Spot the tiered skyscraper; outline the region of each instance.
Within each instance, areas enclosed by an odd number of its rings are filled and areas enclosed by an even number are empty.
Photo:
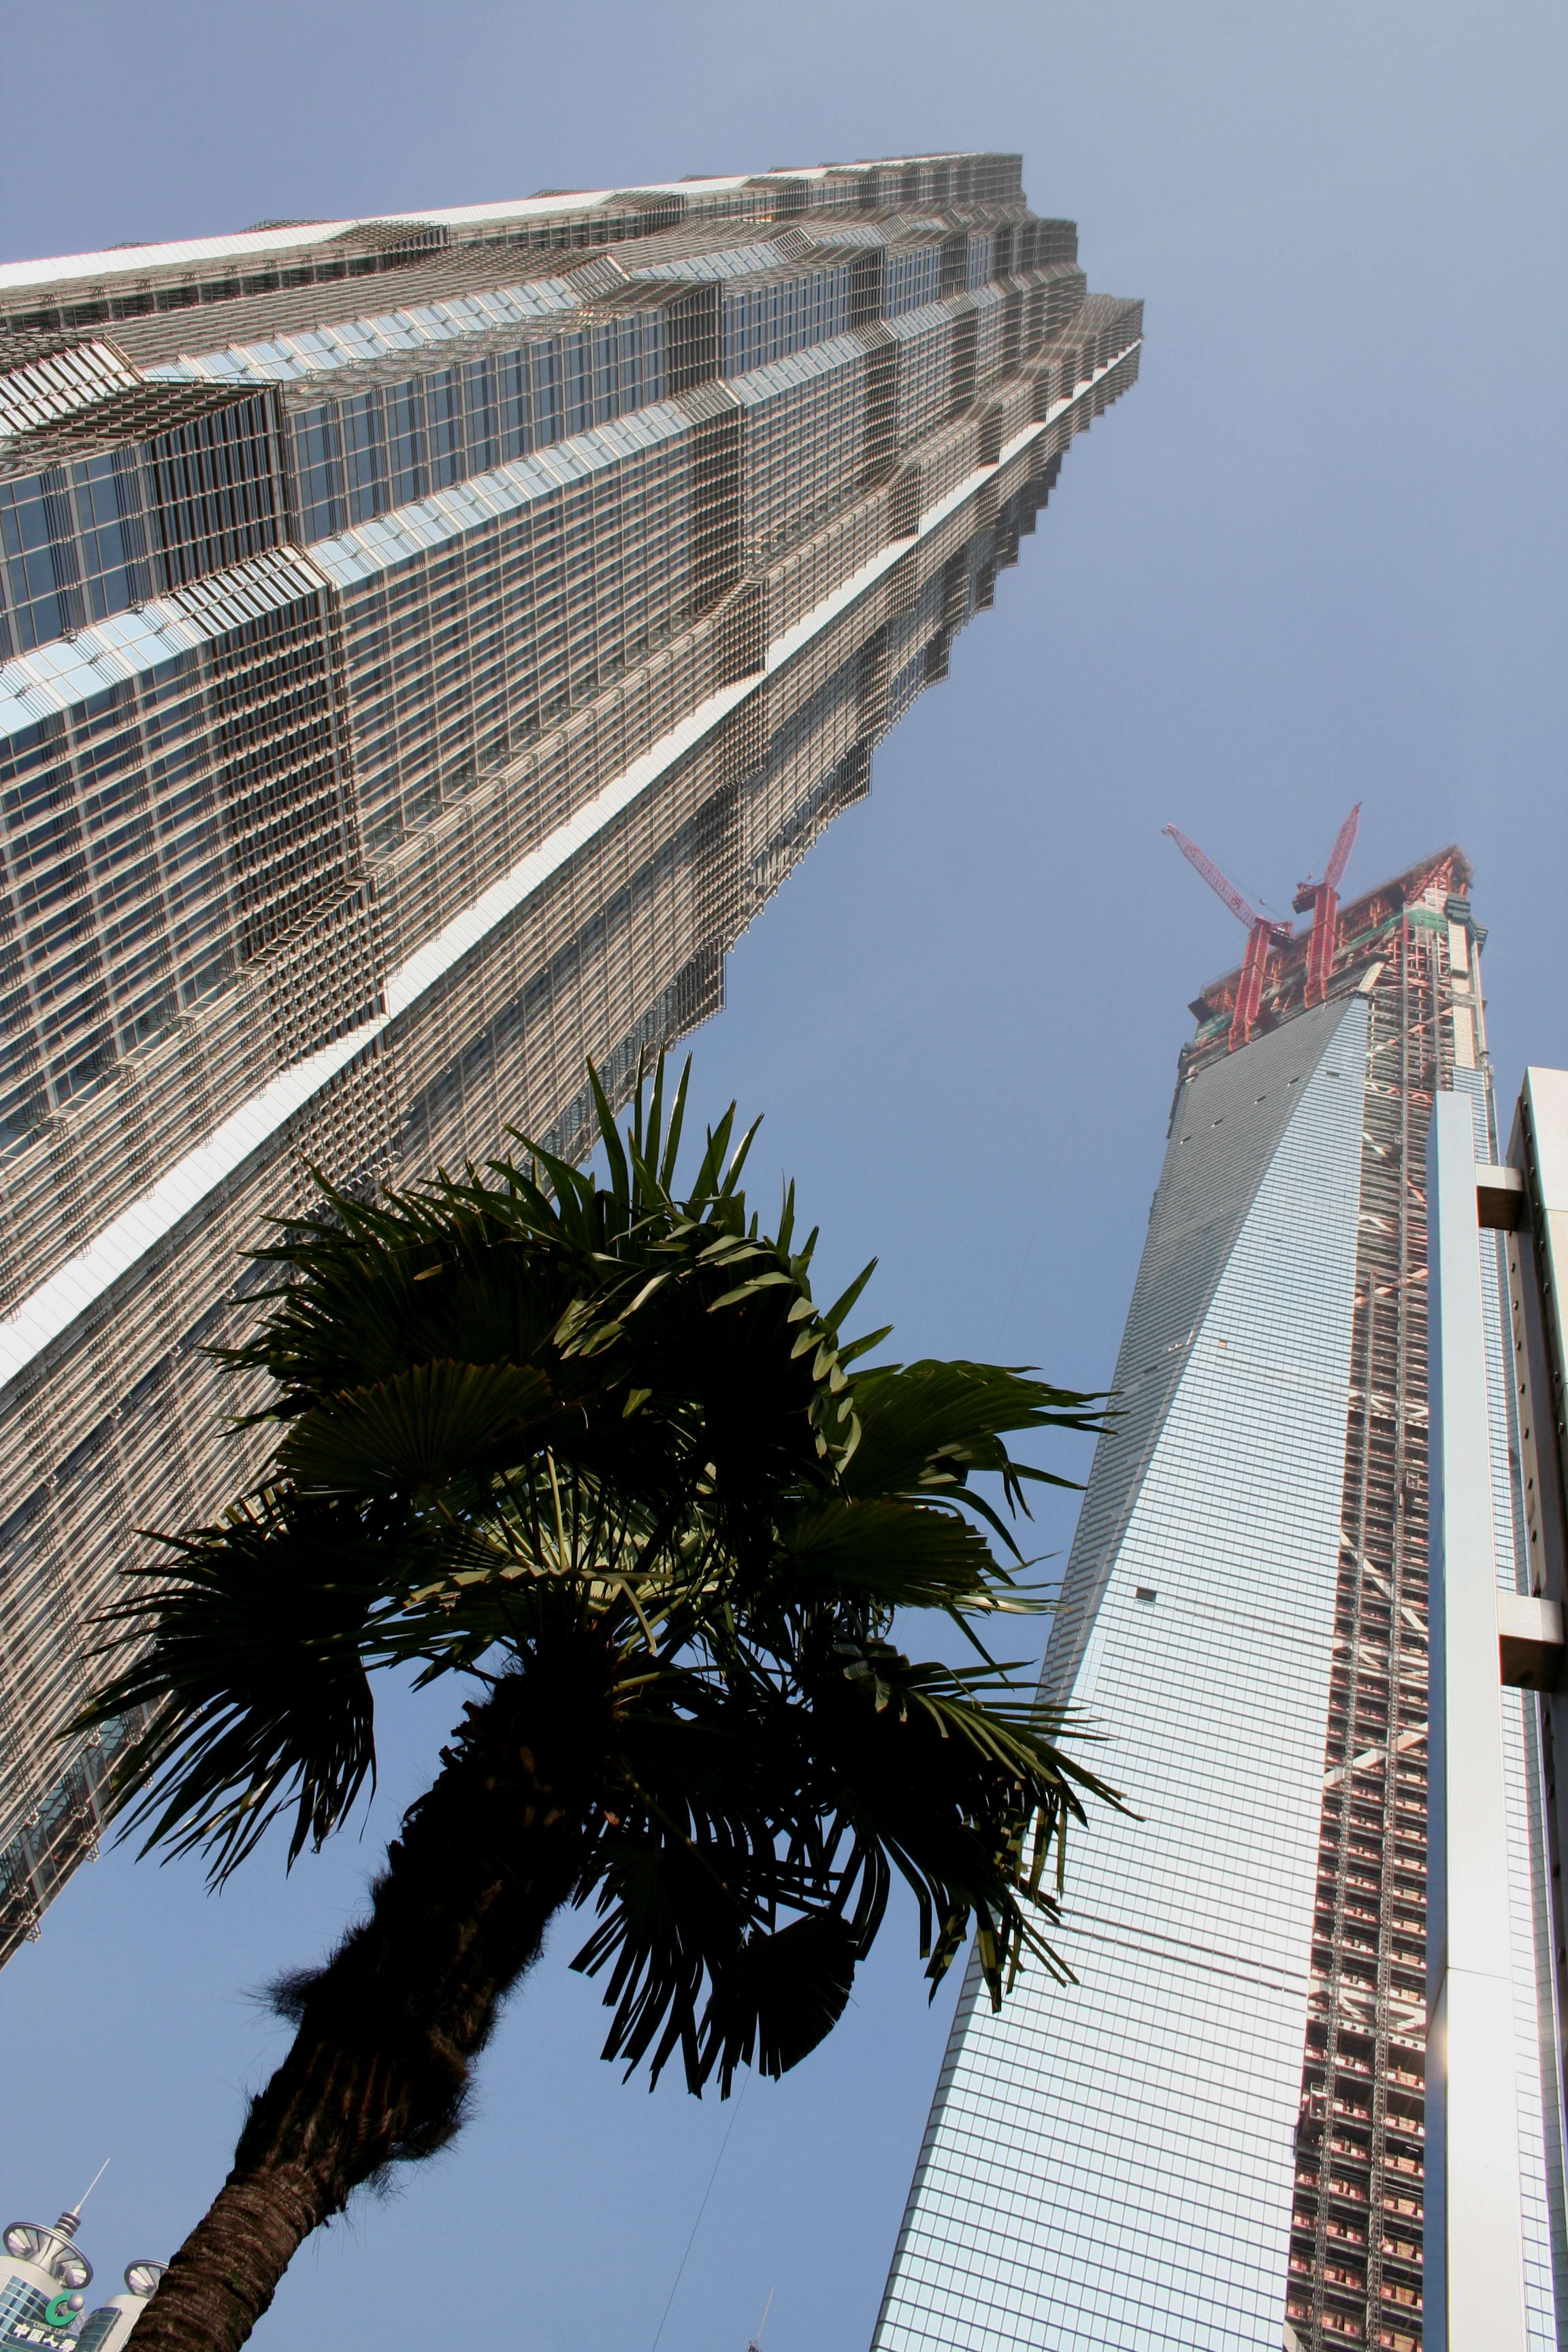
[[[220,1420],[241,1402],[209,1358],[244,1312],[244,1248],[309,1194],[308,1160],[348,1185],[405,1181],[495,1147],[515,1123],[573,1153],[584,1139],[584,1055],[623,1087],[642,1048],[673,1038],[719,1005],[724,951],[835,813],[867,791],[871,747],[931,680],[1045,501],[1068,444],[1137,373],[1140,306],[1088,294],[1071,224],[1029,214],[1016,156],[959,153],[464,207],[405,219],[267,224],[240,235],[0,268],[0,1951],[10,1948],[97,1833],[103,1747],[66,1753],[55,1737],[88,1687],[84,1631],[144,1529],[209,1515],[250,1467]]]
[[[1452,847],[1342,908],[1318,885],[1314,931],[1282,944],[1277,925],[1256,924],[1246,967],[1202,992],[1179,1073],[1163,1166],[1114,1378],[1121,1414],[1099,1443],[1047,1649],[1043,1688],[1099,1723],[1098,1766],[1143,1818],[1098,1822],[1068,1853],[1067,1987],[1027,1975],[994,2017],[972,1977],[963,1994],[875,2337],[879,2352],[1319,2352],[1352,2344],[1395,2352],[1555,2352],[1567,2315],[1553,1843],[1541,1700],[1518,1686],[1486,1596],[1563,1592],[1531,1572],[1510,1369],[1508,1272],[1501,1233],[1477,1230],[1477,1165],[1498,1158],[1468,865]],[[1439,1104],[1458,1105],[1468,1178],[1478,1438],[1459,1454],[1482,1601],[1461,1664],[1479,1680],[1479,1732],[1455,1731],[1430,1824],[1445,1853],[1432,1964],[1435,2083],[1444,2091],[1446,1977],[1462,1975],[1455,2099],[1438,2098],[1467,2184],[1426,2206],[1428,1743],[1428,1129]],[[1424,2252],[1441,2283],[1447,2245],[1473,2246],[1492,2191],[1505,2210],[1459,2284],[1480,2318],[1445,2333],[1448,2297],[1424,2312]],[[1468,1804],[1496,1751],[1499,1823],[1479,1877]],[[1443,1886],[1454,1885],[1460,1939],[1450,1952]]]

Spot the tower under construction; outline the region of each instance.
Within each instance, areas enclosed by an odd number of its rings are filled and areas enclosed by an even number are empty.
[[[1096,1762],[1140,1818],[1097,1824],[1068,1855],[1067,1986],[1026,1977],[994,2016],[973,1976],[962,1996],[878,2326],[878,2352],[1026,2345],[1047,2352],[1318,2352],[1352,2344],[1405,2352],[1449,2340],[1424,2324],[1425,2101],[1427,2040],[1428,1587],[1427,1138],[1436,1100],[1466,1102],[1479,1162],[1498,1159],[1469,865],[1452,846],[1340,906],[1354,813],[1321,879],[1300,887],[1306,933],[1238,894],[1191,842],[1177,842],[1249,929],[1246,961],[1195,999],[1195,1034],[1182,1054],[1163,1171],[1113,1380],[1120,1412],[1099,1444],[1047,1649],[1042,1688],[1103,1732]],[[1531,2352],[1557,2347],[1563,2302],[1562,2084],[1552,2038],[1551,1867],[1538,1701],[1529,1689],[1501,1691],[1509,1832],[1507,1868],[1523,2309]],[[1496,1580],[1510,1592],[1524,1572],[1509,1377],[1507,1274],[1500,1234],[1479,1235]]]

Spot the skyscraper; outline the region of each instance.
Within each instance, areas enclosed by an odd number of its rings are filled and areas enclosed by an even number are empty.
[[[1099,1723],[1099,1768],[1142,1818],[1098,1822],[1068,1853],[1067,1987],[1026,1976],[997,2016],[964,1986],[875,2339],[880,2352],[1029,2346],[1042,2352],[1314,2352],[1351,2343],[1410,2352],[1422,2344],[1426,1995],[1428,1465],[1426,1145],[1435,1100],[1465,1104],[1480,1160],[1496,1159],[1476,924],[1463,855],[1450,847],[1340,910],[1318,885],[1314,931],[1292,940],[1257,922],[1245,967],[1201,992],[1178,1076],[1163,1165],[1114,1377],[1121,1414],[1099,1443],[1047,1647],[1043,1689]],[[1537,1700],[1512,1688],[1501,1693],[1508,1830],[1504,1940],[1514,2014],[1499,2031],[1511,2054],[1521,2294],[1532,2348],[1559,2343],[1562,2081],[1552,2051],[1551,1876]],[[1508,1297],[1500,1234],[1480,1238],[1489,1566],[1510,1592],[1521,1554],[1507,1360]]]
[[[586,1139],[585,1054],[623,1091],[639,1056],[717,1008],[725,950],[834,814],[866,793],[872,746],[931,680],[1045,501],[1068,441],[1136,375],[1139,305],[1088,294],[1071,224],[1029,214],[1016,156],[953,154],[463,207],[400,220],[268,223],[242,234],[0,268],[0,1952],[9,1948],[97,1833],[106,1745],[62,1752],[56,1736],[88,1688],[84,1631],[144,1529],[202,1518],[255,1466],[220,1422],[242,1402],[210,1360],[246,1309],[245,1247],[309,1195],[308,1160],[350,1186],[404,1181],[495,1147],[514,1123],[573,1154]]]

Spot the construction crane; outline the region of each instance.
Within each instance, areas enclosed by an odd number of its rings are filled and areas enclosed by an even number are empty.
[[[1258,1013],[1273,948],[1292,937],[1292,924],[1273,916],[1237,889],[1197,845],[1170,824],[1163,828],[1206,882],[1248,931],[1248,940],[1228,1037],[1228,1050],[1234,1052],[1248,1042]]]
[[[1325,999],[1337,940],[1339,888],[1357,832],[1361,803],[1356,804],[1341,825],[1321,880],[1309,877],[1299,886],[1292,909],[1298,913],[1313,913],[1313,927],[1310,937],[1304,1003],[1310,1006]]]

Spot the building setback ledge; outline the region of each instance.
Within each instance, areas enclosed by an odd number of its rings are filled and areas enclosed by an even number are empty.
[[[1538,1689],[1555,1689],[1562,1679],[1564,1654],[1563,1612],[1559,1601],[1500,1591],[1497,1602],[1500,1677],[1504,1685]]]

